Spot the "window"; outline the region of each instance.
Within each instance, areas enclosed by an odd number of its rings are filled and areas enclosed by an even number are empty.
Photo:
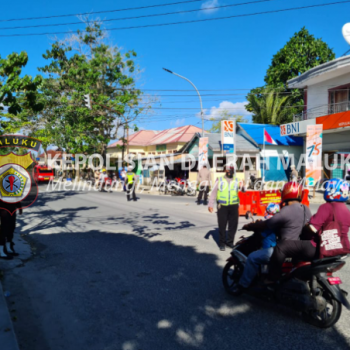
[[[350,110],[350,85],[339,87],[329,90],[329,114],[337,113],[346,111]]]
[[[39,168],[39,173],[42,174],[50,174],[52,173],[52,169],[42,168],[43,169]]]

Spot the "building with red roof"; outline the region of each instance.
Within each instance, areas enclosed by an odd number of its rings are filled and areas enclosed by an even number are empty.
[[[129,136],[128,140],[129,152],[131,154],[146,156],[150,154],[156,155],[176,153],[193,138],[196,133],[201,132],[201,129],[195,126],[189,125],[185,126],[173,128],[161,131],[145,130],[141,130]],[[113,143],[108,146],[107,153],[110,154],[111,158],[118,158],[122,153],[122,148],[123,144],[122,139]],[[125,155],[126,153],[126,144],[125,146]]]

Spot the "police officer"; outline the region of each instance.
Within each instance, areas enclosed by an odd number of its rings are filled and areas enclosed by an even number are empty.
[[[131,200],[130,195],[132,191],[132,197],[133,201],[135,201],[137,200],[135,192],[136,181],[136,177],[133,171],[133,167],[129,166],[126,175],[126,184],[127,196],[127,200],[129,201]]]
[[[238,226],[239,210],[239,205],[238,188],[239,184],[237,179],[234,175],[234,166],[230,164],[226,166],[225,175],[217,179],[211,194],[209,201],[208,209],[210,213],[213,213],[214,202],[217,201],[217,212],[219,231],[219,244],[221,252],[225,250],[225,244],[232,249],[235,234]],[[226,237],[226,230],[228,224],[227,240]]]

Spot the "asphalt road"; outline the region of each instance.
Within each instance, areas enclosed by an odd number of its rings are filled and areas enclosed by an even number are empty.
[[[350,343],[349,322],[349,311],[344,310],[341,319],[335,327],[327,330],[321,330],[304,323],[296,311],[246,296],[235,298],[226,295],[221,282],[221,272],[230,251],[220,252],[217,245],[216,215],[208,213],[206,207],[194,205],[194,198],[141,195],[138,202],[127,202],[124,193],[56,192],[52,193],[40,193],[38,201],[32,208],[26,209],[18,221],[18,232],[24,235],[34,248],[35,256],[20,267],[8,272],[5,281],[5,288],[11,292],[9,303],[16,313],[15,327],[21,350],[118,350],[233,349],[237,350],[306,349],[349,349]],[[349,265],[337,274],[344,280],[343,288],[350,291]],[[239,225],[246,223],[243,217]]]

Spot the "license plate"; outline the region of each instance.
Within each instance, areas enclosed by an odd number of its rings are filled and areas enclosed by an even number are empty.
[[[45,177],[44,180],[49,180],[50,178],[49,177]]]

